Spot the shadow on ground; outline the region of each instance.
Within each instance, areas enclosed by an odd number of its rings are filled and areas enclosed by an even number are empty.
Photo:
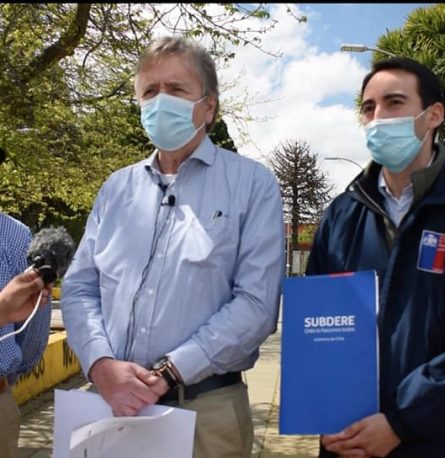
[[[286,436],[278,434],[278,406],[274,405],[271,411],[268,426],[267,432],[263,446],[258,458],[317,458],[319,449],[319,436],[299,435]]]
[[[54,411],[54,390],[52,389],[42,393],[20,406],[21,418],[22,416],[19,443],[19,458],[51,458],[52,454]],[[71,377],[66,381],[59,384],[54,388],[68,390],[80,387],[86,383],[86,379],[81,372],[76,375]]]
[[[281,349],[281,332],[276,332],[278,333],[273,334],[269,337],[267,341],[267,345],[262,345],[260,348],[260,357],[262,362],[275,362],[280,361]]]

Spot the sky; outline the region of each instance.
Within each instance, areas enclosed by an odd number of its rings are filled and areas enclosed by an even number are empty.
[[[309,144],[312,151],[317,155],[320,168],[327,174],[329,184],[334,185],[333,196],[344,190],[347,185],[369,160],[370,155],[366,147],[363,128],[359,126],[354,100],[360,89],[362,79],[369,70],[372,52],[352,53],[339,51],[342,43],[363,44],[370,47],[376,46],[377,39],[387,31],[402,27],[410,12],[419,7],[424,7],[432,4],[401,3],[397,4],[344,4],[269,4],[271,16],[278,21],[274,30],[262,36],[262,46],[269,51],[282,53],[282,57],[276,58],[248,46],[235,48],[236,56],[227,67],[218,69],[222,91],[221,100],[223,105],[238,102],[243,108],[241,113],[253,119],[245,124],[249,132],[250,140],[243,139],[241,126],[229,116],[224,117],[230,133],[241,154],[258,160],[266,164],[272,151],[285,141],[302,140]],[[295,16],[307,16],[307,23],[300,23],[286,13],[286,6],[290,6]],[[339,160],[326,160],[330,157],[344,158]]]

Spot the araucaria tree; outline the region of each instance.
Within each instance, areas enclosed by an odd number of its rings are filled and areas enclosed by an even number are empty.
[[[298,250],[298,228],[301,223],[317,224],[329,200],[332,186],[328,184],[326,175],[322,172],[317,164],[316,154],[312,152],[308,143],[301,140],[285,141],[273,151],[270,161],[272,167],[280,184],[283,201],[285,221],[292,224],[292,250]]]

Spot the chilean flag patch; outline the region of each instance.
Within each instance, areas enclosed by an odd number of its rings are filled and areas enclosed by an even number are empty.
[[[433,231],[423,230],[420,243],[419,249],[418,266],[417,264],[418,269],[434,273],[442,274],[444,272],[445,254],[445,234],[434,232]]]

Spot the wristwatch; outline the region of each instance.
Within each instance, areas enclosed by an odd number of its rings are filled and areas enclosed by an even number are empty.
[[[176,369],[173,364],[167,356],[164,356],[154,363],[152,367],[152,371],[158,376],[162,376],[165,380],[170,388],[175,388],[182,383],[182,381],[177,370]]]

